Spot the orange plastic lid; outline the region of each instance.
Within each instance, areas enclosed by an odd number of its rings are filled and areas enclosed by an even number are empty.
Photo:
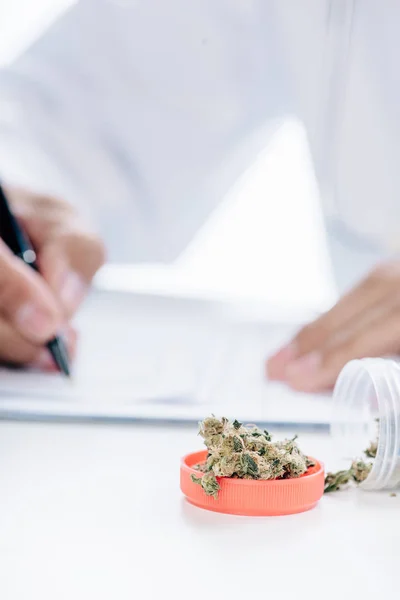
[[[202,487],[191,480],[191,474],[201,477],[201,473],[193,468],[194,465],[204,462],[207,456],[207,450],[202,450],[185,456],[182,460],[180,474],[180,487],[189,502],[201,508],[218,512],[238,515],[257,516],[273,516],[293,514],[306,511],[315,507],[323,494],[324,488],[324,468],[322,463],[314,459],[315,466],[309,468],[305,474],[297,478],[278,480],[256,480],[223,478],[218,478],[220,488],[217,499],[206,495]]]

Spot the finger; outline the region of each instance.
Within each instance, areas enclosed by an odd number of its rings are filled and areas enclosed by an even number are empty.
[[[295,345],[293,344],[288,344],[280,349],[280,350],[269,358],[266,363],[266,373],[267,377],[271,380],[281,381],[285,379],[285,372],[287,364],[296,358]]]
[[[46,366],[49,367],[52,362],[52,360],[47,350],[44,346],[33,344],[25,339],[20,333],[13,328],[9,321],[0,317],[0,362],[4,363],[20,365],[33,363],[42,368]],[[65,330],[64,335],[68,351],[72,360],[76,351],[76,333],[69,325]]]
[[[63,306],[67,316],[71,316],[83,299],[94,275],[105,260],[105,250],[102,242],[70,204],[59,199],[48,196],[38,195],[33,195],[23,190],[14,188],[9,190],[9,194],[12,199],[15,213],[28,234],[37,252],[40,271]]]
[[[332,347],[336,347],[350,338],[353,337],[367,329],[376,322],[383,319],[399,305],[399,298],[395,295],[389,294],[387,298],[383,298],[380,304],[378,303],[367,309],[362,312],[343,328],[332,331],[330,337],[320,341],[320,345],[312,349],[307,353],[299,351],[295,341],[292,342],[280,350],[267,361],[266,366],[266,372],[269,379],[283,381],[287,380],[287,371],[293,369],[297,371],[304,368],[308,371],[309,369],[317,364],[321,357],[319,353]]]
[[[67,318],[73,314],[84,299],[93,277],[104,261],[105,257],[104,247],[100,239],[90,232],[70,231],[60,235],[57,239],[44,246],[39,255],[41,272],[61,302]]]
[[[282,348],[267,361],[267,373],[270,378],[284,380],[287,366],[293,361],[316,351],[334,340],[348,335],[349,330],[365,327],[381,305],[385,310],[398,302],[399,297],[400,267],[397,261],[378,266],[363,282],[362,282],[347,294],[329,311],[311,323],[302,328],[290,343]],[[305,360],[305,365],[315,363],[317,357],[312,355]]]
[[[19,258],[14,256],[0,239],[0,314],[28,341],[35,343],[42,343],[52,337],[60,323],[60,314],[55,300],[48,286],[36,272],[22,262]]]
[[[336,345],[329,346],[320,353],[311,353],[288,366],[286,373],[286,381],[295,389],[303,391],[319,391],[333,386],[342,368],[352,359],[359,358],[389,355],[397,353],[400,348],[400,311],[397,309],[388,315],[387,314],[378,319],[369,327],[354,333],[346,339]]]
[[[390,298],[394,291],[398,299],[397,291],[400,281],[400,269],[398,263],[392,263],[377,268],[362,282],[341,298],[333,308],[313,322],[305,327],[298,333],[293,342],[297,356],[301,356],[321,347],[334,335],[340,335],[340,331],[345,331],[354,326],[354,322],[360,319],[374,308],[385,302],[385,299]]]

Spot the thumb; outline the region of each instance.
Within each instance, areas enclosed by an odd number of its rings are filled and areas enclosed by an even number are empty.
[[[48,341],[55,333],[60,323],[60,314],[55,300],[51,291],[42,278],[34,271],[11,253],[4,243],[0,239],[0,314],[26,339],[36,344]]]

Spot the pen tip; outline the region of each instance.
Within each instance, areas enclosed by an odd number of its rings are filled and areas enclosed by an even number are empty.
[[[58,361],[58,365],[61,371],[68,380],[71,380],[72,376],[71,377],[71,372],[69,364],[69,362],[66,356],[62,355],[60,356],[59,354]]]
[[[68,352],[65,345],[63,341],[60,337],[52,339],[48,344],[48,346],[55,362],[60,371],[69,379],[71,379],[71,373]]]

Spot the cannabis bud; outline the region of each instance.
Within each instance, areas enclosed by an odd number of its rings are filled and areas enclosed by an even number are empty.
[[[376,458],[377,451],[378,447],[378,440],[371,442],[367,449],[364,452],[365,455],[369,458]]]
[[[203,438],[208,451],[206,462],[194,467],[203,477],[192,475],[192,481],[202,486],[206,494],[216,498],[220,487],[216,477],[223,477],[266,480],[298,477],[306,472],[313,464],[299,449],[295,439],[272,442],[271,436],[266,430],[262,430],[255,426],[245,426],[237,420],[231,421],[225,418],[219,419],[213,416],[200,423],[199,433]]]
[[[204,474],[202,478],[198,478],[194,475],[191,475],[191,478],[194,483],[201,485],[207,495],[212,496],[215,498],[217,497],[220,487],[214,473],[210,472]]]
[[[351,469],[352,469],[352,476],[355,482],[360,483],[366,480],[372,468],[372,463],[366,463],[361,460],[353,461]]]
[[[366,462],[363,460],[354,460],[349,470],[340,471],[336,473],[328,473],[325,479],[325,484],[324,493],[327,493],[339,490],[341,486],[353,481],[358,484],[366,480],[372,468],[373,464],[372,462]],[[372,441],[364,453],[367,458],[376,458],[378,446],[378,438],[374,441]],[[376,420],[379,424],[379,419]]]
[[[351,480],[352,476],[351,469],[347,470],[343,470],[336,473],[329,473],[326,475],[325,482],[324,493],[328,493],[330,492],[339,490],[341,486],[347,484]]]
[[[339,490],[341,486],[353,481],[358,484],[363,482],[368,476],[372,468],[372,463],[367,463],[362,460],[355,460],[351,465],[350,469],[337,472],[338,473],[328,473],[325,479],[325,484],[324,493],[327,493]]]

